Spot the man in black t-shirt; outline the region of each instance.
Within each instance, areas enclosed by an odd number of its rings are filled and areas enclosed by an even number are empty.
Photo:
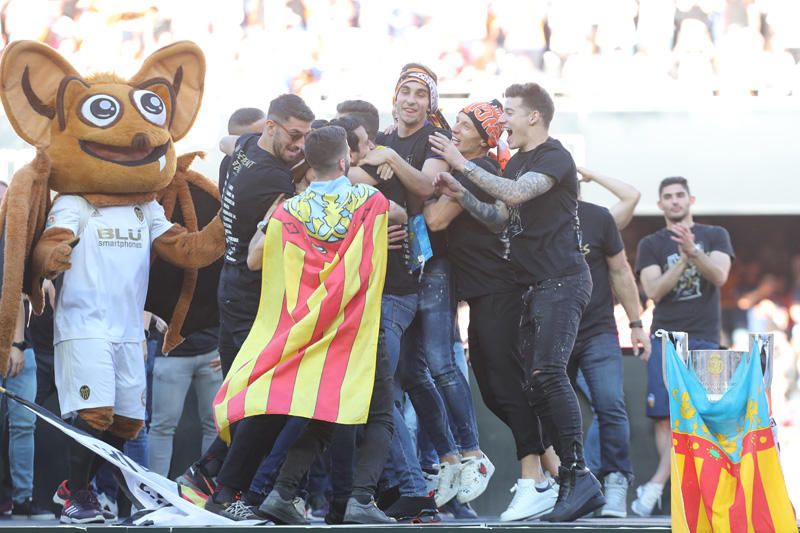
[[[462,174],[456,174],[440,173],[433,182],[441,196],[437,200],[426,205],[424,212],[429,227],[434,231],[447,229],[448,255],[452,262],[458,300],[466,300],[470,306],[469,337],[469,358],[484,401],[488,408],[510,428],[514,437],[521,470],[512,502],[500,516],[501,522],[535,518],[553,509],[558,493],[543,473],[540,457],[549,446],[549,437],[541,432],[539,419],[525,397],[518,346],[518,326],[523,288],[514,281],[510,261],[507,225],[509,214],[506,205],[490,196]],[[499,121],[503,111],[502,105],[497,100],[470,104],[459,113],[452,132],[453,142],[463,156],[494,175],[500,172],[499,164],[489,156],[489,149],[497,146],[502,132]]]
[[[239,108],[229,118],[227,130],[229,136],[242,136],[248,134],[260,134],[263,129],[266,116],[262,110],[257,108]],[[221,197],[222,196],[230,168],[231,158],[231,154],[225,153],[221,161],[219,171],[218,184]]]
[[[510,224],[512,264],[518,281],[529,288],[524,296],[520,330],[520,347],[524,361],[524,380],[526,389],[537,413],[546,418],[554,432],[556,452],[562,463],[559,472],[560,492],[553,510],[541,518],[547,521],[571,521],[600,507],[605,503],[599,482],[584,465],[580,408],[566,371],[582,313],[589,301],[592,287],[589,269],[581,252],[580,232],[577,210],[578,183],[575,163],[567,150],[547,133],[554,113],[554,104],[548,93],[538,84],[511,85],[506,91],[505,111],[500,121],[509,133],[509,146],[520,150],[508,161],[503,178],[490,173],[464,158],[450,141],[439,135],[430,137],[435,152],[441,154],[450,165],[492,196],[503,201],[512,208]]]
[[[690,210],[696,199],[690,193],[687,179],[680,177],[668,177],[660,182],[658,206],[664,214],[666,227],[645,237],[638,245],[636,267],[645,294],[656,302],[651,330],[682,331],[688,334],[690,350],[719,348],[721,324],[720,288],[727,280],[734,253],[728,232],[722,227],[695,223]],[[653,351],[648,363],[647,415],[655,421],[655,436],[660,459],[656,472],[648,482],[637,488],[637,498],[630,507],[639,516],[649,516],[660,498],[664,485],[670,478],[671,431],[669,417],[669,398],[663,382],[661,340],[653,338]]]
[[[290,167],[301,158],[305,134],[309,131],[314,114],[297,95],[284,94],[271,101],[261,134],[226,137],[219,143],[224,152],[231,154],[231,164],[221,197],[221,213],[225,234],[225,254],[218,288],[219,324],[219,351],[223,375],[227,373],[252,326],[259,305],[261,288],[261,273],[249,270],[247,266],[248,244],[268,209],[283,198],[294,194],[294,185],[290,172]],[[238,456],[242,454],[228,453],[228,447],[218,437],[199,461],[193,465],[177,480],[207,494],[215,487],[212,478],[222,473],[223,466],[231,455]],[[229,485],[246,489],[253,471],[245,472],[241,468],[229,467],[228,472],[235,472],[236,479],[228,480]],[[237,446],[252,446],[256,440],[246,433],[241,440],[235,436],[249,423],[243,420],[232,437],[231,450]]]
[[[431,152],[428,140],[429,135],[437,130],[438,108],[438,97],[435,74],[419,64],[408,64],[403,69],[396,85],[393,110],[398,122],[392,134],[379,134],[375,142],[380,146],[369,153],[358,168],[353,168],[348,175],[353,181],[374,185],[389,199],[411,212],[418,212],[421,205],[433,192],[433,176],[449,168],[440,158]],[[389,251],[386,279],[382,301],[379,350],[386,350],[393,370],[397,370],[401,357],[401,340],[416,317],[421,295],[416,273],[410,271],[406,258],[408,246],[403,250]],[[395,430],[389,462],[406,470],[399,478],[391,480],[399,483],[401,497],[387,510],[387,514],[400,520],[413,519],[430,520],[436,513],[436,504],[427,496],[428,492],[413,442],[403,420],[398,401],[394,411]],[[430,402],[425,415],[438,416],[439,422],[447,420],[440,397],[437,402]],[[438,320],[440,338],[449,337],[445,347],[452,355],[452,333],[448,336],[446,331],[452,332],[452,326],[446,327],[447,320]],[[443,242],[431,238],[434,254],[444,255]],[[453,468],[445,467],[454,473],[460,465],[453,453],[448,453]],[[425,265],[424,272],[429,273],[443,265],[430,261]],[[446,442],[447,427],[439,427],[434,438],[442,436],[441,442]],[[426,390],[438,395],[428,372]],[[456,478],[442,476],[440,480],[454,479],[454,483],[447,483],[449,490],[458,489]],[[387,175],[377,170],[382,167],[391,169],[392,177],[384,179]],[[446,274],[437,275],[430,279],[449,281]],[[448,452],[455,452],[451,437],[446,447],[453,447]],[[395,383],[399,386],[400,370],[395,375]],[[469,389],[461,387],[466,393],[469,400]],[[443,297],[443,303],[449,304],[448,299]],[[410,343],[407,335],[403,343]]]
[[[642,326],[637,286],[626,256],[619,228],[630,221],[640,195],[636,189],[620,181],[596,175],[581,169],[584,182],[593,179],[619,197],[620,201],[609,209],[579,200],[578,211],[582,233],[582,249],[590,269],[593,287],[590,301],[583,314],[568,368],[570,379],[575,383],[580,369],[583,381],[579,381],[590,399],[596,418],[587,436],[587,459],[600,455],[590,466],[603,481],[606,503],[600,511],[600,516],[624,518],[627,514],[627,488],[633,473],[629,450],[629,429],[623,391],[622,356],[614,314],[614,295],[621,304],[631,323],[631,343],[636,354],[646,361],[650,353],[650,341]]]

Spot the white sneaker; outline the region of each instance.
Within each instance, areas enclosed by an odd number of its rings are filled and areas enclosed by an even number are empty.
[[[510,490],[514,495],[509,507],[500,516],[500,522],[514,521],[537,518],[549,512],[553,509],[558,498],[558,487],[552,479],[548,478],[548,488],[541,492],[536,489],[535,482],[531,479],[519,479],[515,485]]]
[[[423,477],[425,481],[426,485],[426,493],[429,495],[435,494],[438,488],[439,481],[439,477],[438,473],[430,473],[424,470],[422,470]]]
[[[601,517],[627,518],[627,494],[629,483],[627,477],[623,474],[619,472],[612,472],[605,475],[603,491],[606,502],[599,512]]]
[[[441,463],[439,467],[439,481],[435,496],[435,503],[439,508],[456,496],[459,492],[460,476],[462,465],[460,464]]]
[[[460,477],[460,485],[457,500],[460,503],[467,503],[472,501],[479,497],[486,489],[490,479],[495,471],[495,467],[485,454],[478,457],[469,457],[462,460],[462,465]]]
[[[631,507],[632,512],[641,517],[647,517],[651,516],[654,508],[658,505],[659,509],[661,508],[661,497],[664,486],[649,482],[637,488],[637,499],[632,502]]]

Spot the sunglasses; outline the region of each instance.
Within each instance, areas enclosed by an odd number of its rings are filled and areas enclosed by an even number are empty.
[[[291,142],[295,142],[305,137],[308,132],[300,132],[296,130],[288,130],[282,123],[275,121],[273,122],[278,125],[289,137]]]

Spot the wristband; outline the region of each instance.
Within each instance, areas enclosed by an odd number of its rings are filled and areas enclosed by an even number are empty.
[[[633,329],[636,328],[643,328],[643,324],[641,320],[634,320],[636,321],[631,321],[629,324],[629,328]]]
[[[12,347],[14,347],[24,352],[28,347],[28,346],[27,342],[23,340],[24,341],[16,342],[12,342]]]

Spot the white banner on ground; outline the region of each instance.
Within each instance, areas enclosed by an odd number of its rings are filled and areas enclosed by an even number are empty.
[[[133,524],[138,525],[168,526],[191,525],[224,525],[229,526],[242,524],[205,510],[182,498],[176,483],[143,467],[115,448],[104,442],[74,428],[42,407],[24,400],[15,395],[8,393],[9,398],[17,401],[40,418],[91,450],[110,463],[120,469],[130,492],[142,506]]]

